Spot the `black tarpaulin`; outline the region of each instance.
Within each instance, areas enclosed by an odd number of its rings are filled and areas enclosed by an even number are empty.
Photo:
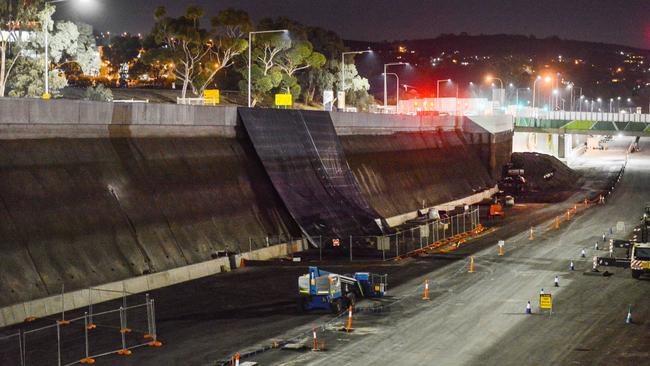
[[[327,238],[346,238],[350,235],[381,235],[381,230],[377,222],[380,216],[365,200],[348,165],[329,113],[324,112],[274,109],[259,109],[239,108],[239,114],[249,137],[273,184],[293,218],[307,235]]]

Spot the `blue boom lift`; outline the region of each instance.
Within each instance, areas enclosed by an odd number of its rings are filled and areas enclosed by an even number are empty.
[[[317,309],[330,310],[335,313],[339,313],[344,310],[347,306],[353,306],[358,298],[375,298],[382,297],[386,294],[387,286],[387,275],[381,275],[364,272],[358,272],[351,275],[341,275],[328,272],[315,267],[311,266],[308,273],[299,277],[298,283],[301,296],[300,306],[302,310],[310,310]]]

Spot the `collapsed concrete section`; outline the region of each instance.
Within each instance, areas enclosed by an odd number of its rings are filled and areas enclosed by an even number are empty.
[[[52,101],[0,99],[0,307],[57,294],[63,284],[70,291],[211,260],[220,252],[246,252],[301,236],[301,232],[263,162],[237,116],[237,108],[145,104],[124,105],[76,101]],[[313,164],[314,152],[330,154],[320,162],[328,179],[318,181],[331,197],[346,198],[364,217],[363,228],[371,218],[392,216],[464,197],[493,184],[504,153],[511,145],[511,127],[490,131],[468,118],[372,115],[357,113],[331,113],[332,121],[323,124],[319,116],[328,116],[327,112],[308,112],[314,121],[308,129],[317,149],[302,148],[303,156],[295,156],[290,163]],[[261,110],[254,112],[272,115],[279,111]],[[343,186],[351,191],[331,190]],[[273,143],[284,143],[277,135]]]

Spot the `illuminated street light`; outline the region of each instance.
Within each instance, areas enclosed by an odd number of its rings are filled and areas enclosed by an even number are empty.
[[[49,88],[49,63],[48,59],[49,47],[49,23],[48,21],[50,17],[46,16],[43,26],[44,38],[44,72],[45,70],[44,77],[45,77],[44,94],[42,95],[42,99],[50,99]],[[52,0],[44,2],[47,4],[52,4],[73,1],[78,3],[85,4],[92,2],[92,0]]]
[[[284,29],[280,30],[276,30],[258,31],[249,32],[248,53],[248,105],[249,109],[252,105],[251,90],[251,80],[252,58],[252,35],[255,34],[281,33],[288,33],[288,30]]]
[[[344,75],[345,61],[344,56],[350,54],[354,54],[352,55],[367,53],[371,53],[374,51],[370,50],[365,50],[361,51],[358,51],[342,52],[341,57],[341,68],[340,73],[341,91],[343,92],[343,96],[344,98],[345,86],[345,79]],[[339,98],[341,97],[340,95]]]
[[[401,65],[408,66],[409,64],[410,63],[402,62],[396,62],[394,63],[390,63],[384,64],[384,70],[383,74],[384,82],[384,111],[386,111],[388,105],[387,102],[387,74],[386,76],[387,71],[387,67],[392,66],[397,66]]]
[[[532,108],[536,107],[535,106],[535,101],[536,85],[539,80],[542,80],[542,77],[538,75],[533,84],[533,97]],[[547,76],[543,79],[546,83],[550,83],[552,80],[553,79],[549,76]]]
[[[489,74],[486,78],[487,83],[488,82],[492,82],[494,80],[498,80],[500,82],[501,88],[502,89],[504,89],[503,85],[504,85],[502,80],[500,78],[494,77],[490,75]]]

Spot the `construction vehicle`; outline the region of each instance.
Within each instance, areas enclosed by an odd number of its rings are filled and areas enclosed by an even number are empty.
[[[637,243],[632,246],[630,257],[630,266],[632,277],[636,279],[640,278],[641,274],[646,273],[650,273],[650,243]]]
[[[387,275],[381,275],[364,272],[358,272],[351,275],[342,275],[331,273],[310,265],[308,273],[299,277],[298,282],[300,295],[301,293],[300,306],[300,310],[312,310],[316,309],[329,310],[337,314],[344,310],[349,306],[354,306],[357,300],[361,298],[375,298],[382,297],[386,294],[387,288]]]

